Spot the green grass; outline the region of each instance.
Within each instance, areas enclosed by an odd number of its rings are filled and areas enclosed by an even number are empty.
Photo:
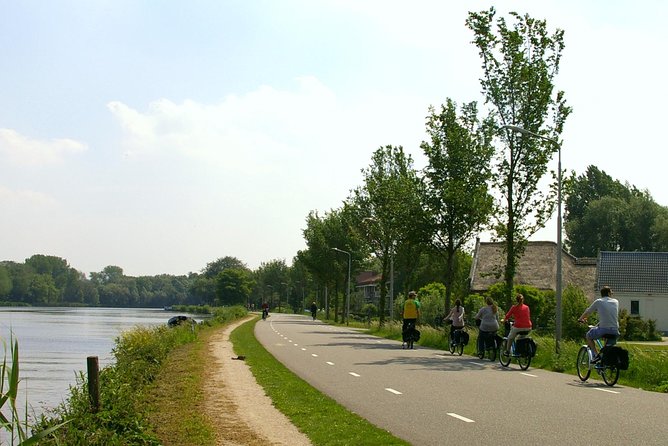
[[[263,387],[277,408],[288,417],[297,428],[308,436],[314,445],[407,445],[410,444],[373,425],[364,419],[352,413],[296,376],[272,356],[255,338],[253,332],[256,321],[244,324],[232,332],[231,339],[234,345],[235,353],[246,356],[246,361],[259,384]]]

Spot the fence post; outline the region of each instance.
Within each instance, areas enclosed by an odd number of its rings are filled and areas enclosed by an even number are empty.
[[[97,356],[89,356],[87,359],[88,387],[89,399],[92,414],[98,412],[99,408],[99,394],[100,396],[99,387],[99,365]]]

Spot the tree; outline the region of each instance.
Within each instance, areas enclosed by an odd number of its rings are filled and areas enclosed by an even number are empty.
[[[219,273],[227,269],[241,269],[248,270],[247,266],[240,260],[235,257],[229,256],[225,256],[227,257],[220,258],[212,262],[208,263],[202,273],[205,277],[210,278],[216,278]]]
[[[10,275],[9,270],[4,265],[0,265],[0,299],[4,299],[9,296],[12,289],[12,279]]]
[[[354,190],[352,196],[348,201],[361,237],[365,239],[374,254],[381,261],[381,275],[379,309],[379,322],[382,326],[385,319],[386,300],[391,258],[395,254],[397,245],[411,243],[415,233],[421,231],[424,220],[420,200],[420,182],[414,169],[412,158],[406,154],[401,146],[396,147],[388,146],[378,148],[374,153],[370,166],[362,171],[364,178],[364,184]]]
[[[558,72],[561,54],[564,47],[562,30],[556,30],[552,35],[548,34],[546,22],[514,13],[509,14],[515,20],[514,27],[509,28],[504,18],[497,18],[494,33],[495,8],[478,13],[470,12],[466,24],[474,33],[474,43],[477,47],[482,60],[483,75],[481,85],[486,102],[491,107],[494,120],[501,125],[514,125],[556,141],[571,110],[566,104],[563,91],[554,92],[554,79]],[[495,228],[497,237],[505,241],[506,261],[504,276],[507,298],[510,299],[518,260],[522,253],[528,237],[544,226],[554,209],[554,187],[548,192],[544,192],[540,184],[547,172],[548,161],[559,148],[553,143],[543,139],[519,134],[508,129],[500,134],[506,149],[496,156],[493,185],[501,198]]]
[[[446,258],[445,282],[446,289],[445,302],[445,312],[450,309],[455,270],[456,252],[487,224],[493,210],[493,199],[488,190],[488,182],[491,177],[490,163],[494,150],[492,144],[494,129],[492,120],[488,119],[481,123],[478,118],[477,104],[473,102],[462,105],[461,116],[457,116],[457,107],[453,100],[448,99],[446,105],[442,105],[438,115],[433,107],[429,108],[430,114],[427,118],[427,131],[431,141],[421,143],[421,147],[428,159],[428,164],[424,171],[426,181],[424,198],[429,239],[433,247]]]
[[[216,287],[217,303],[220,305],[246,305],[248,301],[253,285],[250,273],[247,269],[239,268],[227,268],[220,272],[216,279]]]

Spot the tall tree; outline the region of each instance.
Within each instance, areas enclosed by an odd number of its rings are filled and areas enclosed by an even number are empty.
[[[226,268],[218,274],[216,279],[217,299],[217,303],[222,306],[235,305],[247,305],[253,283],[250,272],[246,269],[238,268]]]
[[[494,200],[488,189],[488,183],[491,177],[490,162],[494,152],[492,141],[495,131],[493,121],[489,118],[480,123],[476,102],[462,105],[461,115],[457,116],[457,104],[449,98],[444,106],[442,104],[439,114],[432,106],[427,120],[427,130],[430,140],[422,143],[421,147],[427,157],[428,164],[424,171],[425,179],[425,188],[424,199],[429,240],[436,251],[444,255],[446,260],[445,283],[446,287],[445,304],[445,311],[449,311],[454,280],[456,252],[476,234],[487,225],[493,210]]]
[[[381,276],[379,310],[379,321],[382,326],[385,319],[386,299],[391,260],[399,244],[412,242],[414,233],[420,231],[424,221],[420,197],[421,184],[413,165],[412,157],[406,154],[401,146],[396,147],[388,146],[378,148],[374,153],[370,166],[362,171],[364,178],[364,184],[354,190],[349,202],[362,236],[366,239],[373,253],[381,262]]]
[[[474,33],[473,43],[477,46],[482,62],[483,75],[481,85],[486,102],[492,108],[494,120],[500,125],[514,125],[558,142],[565,120],[572,110],[566,104],[563,91],[554,92],[554,79],[557,74],[564,45],[563,31],[558,29],[552,34],[548,33],[546,22],[514,13],[510,14],[515,23],[510,28],[503,17],[498,18],[494,28],[496,11],[493,7],[480,13],[470,12],[466,24]],[[528,237],[543,227],[555,208],[554,187],[545,192],[540,183],[548,171],[548,161],[559,148],[548,140],[520,134],[507,129],[499,134],[505,146],[496,158],[494,177],[494,185],[500,196],[500,205],[496,215],[496,235],[505,242],[506,262],[504,273],[507,297],[511,295],[518,260],[522,253]]]

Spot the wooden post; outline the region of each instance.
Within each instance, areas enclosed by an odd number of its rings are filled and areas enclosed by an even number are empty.
[[[99,391],[99,365],[97,356],[89,356],[87,359],[88,387],[89,398],[91,410],[92,414],[98,412],[100,406],[99,401],[100,392]]]

